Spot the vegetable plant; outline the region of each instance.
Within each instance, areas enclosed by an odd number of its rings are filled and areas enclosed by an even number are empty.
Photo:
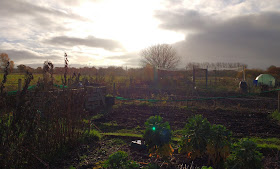
[[[249,139],[241,139],[239,142],[234,145],[234,148],[232,154],[228,157],[227,161],[227,165],[229,169],[261,169],[262,167],[262,163],[261,163],[263,156],[257,149],[257,144],[253,141]]]
[[[179,151],[182,154],[187,154],[187,157],[191,159],[196,159],[194,158],[200,157],[205,154],[207,145],[208,144],[208,140],[210,136],[210,130],[211,130],[209,121],[205,118],[202,117],[202,115],[196,115],[196,116],[189,118],[187,124],[186,124],[183,132],[184,136],[181,139]]]
[[[214,169],[211,167],[203,166],[201,169]]]
[[[155,155],[157,158],[160,157],[166,158],[172,155],[173,151],[174,151],[170,144],[172,134],[169,123],[167,122],[163,122],[163,121],[162,117],[158,116],[151,116],[145,123],[146,128],[144,132],[143,138],[144,138],[149,150],[150,156],[151,156]]]
[[[224,163],[225,162],[227,157],[230,155],[231,137],[231,132],[221,125],[212,125],[209,140],[206,149],[206,153],[208,154],[208,158],[209,162],[212,161],[212,164],[213,162],[215,168],[222,168]]]
[[[113,169],[135,169],[140,168],[139,164],[128,159],[128,154],[126,152],[122,151],[117,151],[109,156],[108,160],[105,161],[104,168]]]

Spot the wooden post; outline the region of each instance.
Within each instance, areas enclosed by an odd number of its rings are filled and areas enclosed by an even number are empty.
[[[113,83],[113,95],[115,98],[116,94],[116,90],[115,83]]]
[[[278,112],[280,112],[280,91],[278,91]]]
[[[206,70],[205,69],[206,73],[206,89],[208,85],[208,66]]]
[[[20,79],[18,79],[18,91],[19,93],[22,89],[22,80]]]
[[[215,85],[217,85],[217,80],[216,71],[216,67],[215,69]]]
[[[243,81],[247,80],[245,78],[245,66],[243,66]]]
[[[193,88],[195,88],[195,67],[193,65]]]
[[[132,77],[130,76],[129,86],[128,90],[129,88],[129,93],[128,91],[129,97],[131,97],[132,89],[132,85],[133,81],[132,83]]]

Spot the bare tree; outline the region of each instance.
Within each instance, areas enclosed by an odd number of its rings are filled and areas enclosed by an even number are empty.
[[[170,45],[166,44],[159,44],[157,45],[151,46],[141,51],[142,61],[143,64],[145,65],[149,64],[156,67],[166,69],[172,69],[176,67],[180,60],[180,58],[177,54],[176,50]]]

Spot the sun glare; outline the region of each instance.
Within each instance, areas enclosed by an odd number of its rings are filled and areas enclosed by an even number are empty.
[[[160,30],[158,26],[159,25],[159,21],[153,17],[154,11],[160,8],[160,4],[158,0],[154,1],[140,1],[122,0],[118,1],[112,0],[105,0],[98,3],[87,3],[83,4],[77,9],[79,14],[91,20],[91,24],[87,23],[86,25],[80,24],[74,32],[77,36],[84,36],[89,34],[96,37],[100,38],[113,39],[120,42],[123,46],[127,52],[140,50],[146,47],[154,44],[163,43],[173,43],[184,39],[184,35],[179,33],[164,30]]]

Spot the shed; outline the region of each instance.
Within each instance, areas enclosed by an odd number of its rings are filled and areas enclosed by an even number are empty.
[[[268,74],[259,74],[261,75],[257,76],[255,80],[257,80],[258,85],[266,85],[270,87],[275,87],[275,81],[276,81],[274,77],[272,75]]]

